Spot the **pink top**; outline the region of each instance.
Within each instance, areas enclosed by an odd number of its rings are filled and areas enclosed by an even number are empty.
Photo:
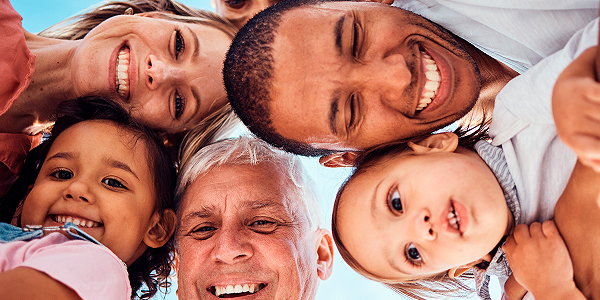
[[[27,47],[21,22],[22,18],[14,9],[8,0],[0,0],[0,43],[0,96],[0,115],[6,112],[29,85],[35,69],[35,57]],[[41,142],[41,135],[32,136],[24,134],[14,134],[0,133],[0,163],[5,165],[0,167],[0,195],[4,195],[20,171],[27,153]]]
[[[129,300],[131,295],[131,289],[125,265],[106,247],[82,240],[71,240],[59,233],[52,233],[42,238],[29,241],[19,241],[0,244],[0,273],[19,267],[28,267],[44,273],[72,289],[84,300],[93,299],[93,300],[120,299]]]

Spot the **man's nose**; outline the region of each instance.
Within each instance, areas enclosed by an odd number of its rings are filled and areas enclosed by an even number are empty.
[[[215,238],[215,246],[212,255],[214,260],[228,264],[232,264],[244,261],[252,257],[253,253],[253,248],[240,231],[236,230],[222,228]]]
[[[380,58],[376,58],[361,64],[359,63],[352,75],[352,80],[359,81],[363,89],[375,93],[385,102],[389,102],[398,103],[404,92],[411,83],[412,79],[411,68],[408,67],[403,55],[399,54],[391,54]]]
[[[176,67],[169,63],[164,61],[153,55],[149,55],[146,60],[146,65],[144,74],[145,78],[145,82],[149,89],[153,90],[159,87],[165,83],[172,83],[182,78],[183,74],[182,68]]]

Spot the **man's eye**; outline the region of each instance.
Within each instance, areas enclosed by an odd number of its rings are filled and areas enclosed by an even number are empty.
[[[388,198],[388,204],[389,206],[392,211],[401,213],[403,212],[403,208],[399,193],[397,188],[394,188],[392,193]]]
[[[418,265],[423,262],[420,254],[415,245],[411,243],[406,249],[406,254],[407,259],[410,263],[414,265]]]
[[[204,225],[196,227],[192,230],[191,231],[189,235],[194,238],[196,239],[203,240],[210,238],[214,233],[217,229],[216,227],[208,225]]]
[[[175,54],[176,60],[184,50],[185,48],[185,42],[180,30],[176,30],[175,40],[174,51],[175,49]]]
[[[226,5],[230,7],[235,9],[239,9],[243,7],[246,4],[247,0],[225,0]]]
[[[106,185],[114,188],[127,189],[127,187],[118,180],[114,178],[106,178],[102,180],[102,183]]]
[[[274,221],[261,219],[262,220],[256,220],[251,223],[250,222],[250,227],[255,231],[261,233],[270,233],[274,231],[277,227],[278,224]]]
[[[184,98],[180,95],[178,91],[175,92],[174,103],[175,117],[177,120],[182,116],[185,109],[185,98]]]
[[[71,171],[67,170],[57,170],[51,173],[52,178],[53,177],[60,180],[67,180],[72,178],[73,177],[73,173]]]

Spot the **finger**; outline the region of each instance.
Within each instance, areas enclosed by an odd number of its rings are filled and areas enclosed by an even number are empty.
[[[547,220],[549,221],[545,221],[542,225],[542,230],[543,234],[547,237],[553,237],[558,236],[560,235],[557,228],[555,223],[551,220]]]
[[[514,235],[510,235],[506,238],[505,242],[502,247],[503,251],[508,255],[514,250],[517,245],[517,244],[513,236]]]
[[[530,238],[530,234],[528,225],[522,224],[521,224],[516,226],[513,232],[513,236],[515,240],[516,243],[518,244],[523,241]]]
[[[533,222],[535,223],[530,224],[529,228],[530,236],[533,238],[543,238],[544,236],[542,230],[542,224],[538,222]]]

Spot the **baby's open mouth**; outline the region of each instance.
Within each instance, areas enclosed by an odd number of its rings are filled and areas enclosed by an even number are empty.
[[[90,228],[101,227],[103,223],[96,222],[88,219],[66,215],[51,215],[50,218],[55,222],[65,224],[65,223],[70,222],[80,227],[81,228]]]
[[[208,289],[212,294],[220,298],[232,298],[244,296],[256,293],[268,285],[264,283],[259,284],[244,284],[220,286],[213,286]]]

